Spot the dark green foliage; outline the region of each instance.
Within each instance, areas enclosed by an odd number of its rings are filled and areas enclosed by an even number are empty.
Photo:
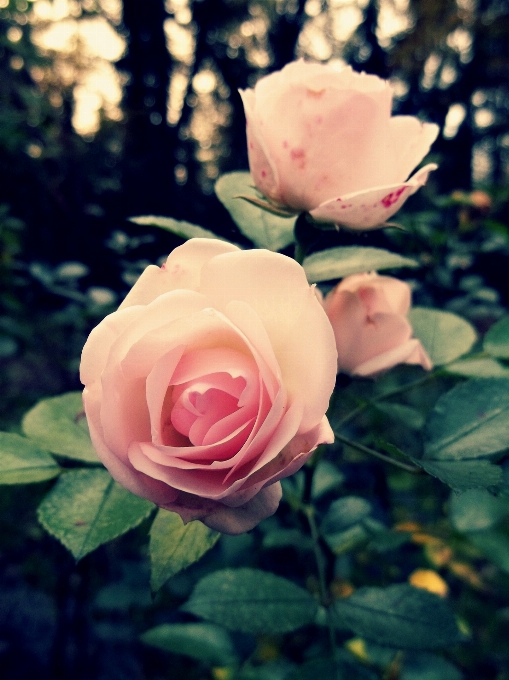
[[[349,597],[336,603],[333,609],[335,626],[350,630],[361,637],[379,644],[400,649],[423,650],[448,647],[463,640],[451,610],[439,597],[424,590],[417,589],[407,584],[398,584],[383,588],[362,588]]]
[[[280,633],[293,631],[312,622],[317,614],[318,604],[310,594],[290,581],[266,572],[245,568],[233,570],[224,570],[211,574],[200,581],[183,609],[232,630],[253,633]]]
[[[51,54],[43,54],[32,39],[31,3],[11,0],[0,8],[0,357],[1,424],[0,445],[0,663],[2,680],[105,679],[326,680],[508,680],[507,620],[509,571],[508,495],[509,295],[509,201],[507,168],[509,17],[505,3],[410,0],[411,21],[401,33],[381,40],[377,22],[381,3],[361,3],[364,21],[345,43],[334,34],[334,23],[343,24],[332,3],[203,0],[190,3],[190,23],[177,18],[176,3],[123,1],[121,23],[108,19],[127,39],[128,50],[116,67],[125,77],[122,121],[103,118],[97,135],[84,139],[72,127],[75,82],[64,82]],[[296,229],[305,246],[300,253],[310,281],[323,283],[365,269],[392,270],[414,286],[413,327],[436,365],[432,374],[402,366],[374,381],[339,378],[329,417],[342,441],[316,453],[313,462],[286,482],[280,511],[244,537],[222,537],[197,522],[187,523],[120,488],[99,464],[88,437],[77,376],[80,350],[90,329],[115,307],[147,263],[166,257],[175,244],[196,235],[293,253],[295,219],[272,214],[231,194],[257,195],[248,176],[243,111],[236,89],[252,85],[257,77],[312,49],[303,28],[322,31],[332,57],[346,58],[356,68],[399,80],[395,111],[444,124],[453,104],[464,105],[465,117],[452,137],[448,124],[431,151],[440,168],[397,218],[404,228],[357,234],[301,223]],[[192,123],[202,100],[192,81],[205,68],[218,78],[207,123],[218,117],[210,139],[200,137]],[[194,53],[187,63],[165,48],[164,20],[193,29]],[[188,75],[176,124],[166,125],[167,104],[179,104],[168,82],[180,72]],[[444,599],[408,584],[417,570],[427,573],[427,585],[445,584]],[[74,2],[77,21],[104,15],[106,4]],[[484,198],[469,193],[473,185],[486,191]]]

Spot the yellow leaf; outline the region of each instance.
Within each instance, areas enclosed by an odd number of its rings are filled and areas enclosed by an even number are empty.
[[[409,583],[417,588],[423,589],[445,598],[448,593],[448,585],[436,571],[425,569],[416,569],[409,577]]]
[[[366,662],[370,661],[369,657],[367,653],[365,641],[360,638],[352,638],[345,643],[345,647],[353,654],[359,659]]]

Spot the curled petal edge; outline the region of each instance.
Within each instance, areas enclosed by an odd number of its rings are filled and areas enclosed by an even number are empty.
[[[334,223],[355,230],[367,230],[383,227],[385,222],[399,210],[408,197],[415,193],[419,188],[425,184],[430,173],[439,166],[432,163],[423,167],[405,182],[355,192],[327,201],[310,211],[311,217],[319,222]]]
[[[417,365],[421,365],[424,370],[431,370],[433,366],[432,362],[421,343],[418,339],[412,338],[402,345],[379,355],[363,363],[355,368],[351,373],[353,376],[366,377],[375,377],[382,372],[402,363]]]
[[[334,435],[325,415],[320,424],[309,433],[296,436],[283,450],[276,459],[260,470],[260,479],[251,480],[260,490],[243,505],[230,507],[220,502],[181,492],[180,491],[177,500],[160,505],[165,509],[176,512],[180,515],[185,523],[197,519],[210,528],[231,535],[241,534],[253,528],[261,521],[274,514],[278,508],[282,493],[280,479],[296,472],[306,462],[318,445],[333,442]],[[304,446],[309,447],[310,437],[314,441],[310,449],[295,455],[296,451]]]

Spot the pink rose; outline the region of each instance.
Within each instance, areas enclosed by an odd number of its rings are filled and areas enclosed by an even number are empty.
[[[392,92],[389,83],[375,76],[328,64],[307,63],[300,59],[259,80],[253,89],[240,90],[246,114],[249,163],[255,185],[271,202],[298,212],[309,212],[315,220],[340,224],[352,229],[370,229],[379,226],[399,210],[407,198],[425,184],[430,171],[436,169],[436,165],[428,164],[407,180],[411,172],[427,153],[439,130],[436,124],[424,123],[411,116],[391,116]]]
[[[334,336],[329,321],[299,265],[289,257],[263,250],[243,251],[230,244],[215,240],[193,239],[172,251],[163,267],[148,266],[117,311],[107,317],[91,332],[82,353],[81,378],[85,386],[84,404],[93,443],[97,453],[114,478],[132,492],[180,514],[185,522],[198,518],[212,528],[231,534],[245,532],[276,511],[281,495],[280,479],[297,471],[320,443],[331,443],[334,437],[325,414],[335,381],[336,355]]]
[[[323,304],[334,330],[338,355],[338,372],[343,372],[359,376],[372,377],[401,363],[418,364],[428,370],[432,368],[431,361],[419,340],[412,338],[412,328],[407,318],[411,303],[411,293],[408,284],[392,277],[380,276],[373,272],[347,276],[325,297]]]

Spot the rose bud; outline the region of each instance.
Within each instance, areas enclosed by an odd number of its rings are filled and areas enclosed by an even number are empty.
[[[430,171],[436,169],[436,164],[428,164],[408,179],[411,172],[428,152],[439,131],[438,126],[410,116],[391,116],[392,90],[389,83],[373,75],[354,72],[351,68],[328,64],[309,63],[299,60],[259,80],[253,89],[240,90],[246,115],[249,164],[254,183],[260,192],[275,205],[298,212],[309,212],[316,221],[334,223],[353,229],[372,229],[380,226],[400,209],[406,199],[424,185]]]
[[[212,528],[232,535],[246,531],[276,511],[281,495],[280,479],[298,471],[319,444],[333,442],[333,434],[325,414],[335,381],[337,356],[332,328],[300,265],[286,256],[263,250],[244,251],[220,240],[192,239],[174,250],[161,268],[151,265],[142,274],[117,311],[106,317],[91,333],[83,350],[81,368],[84,405],[93,444],[100,458],[115,479],[132,492],[182,516],[184,523],[198,518]]]
[[[426,370],[432,369],[432,362],[418,339],[412,338],[412,328],[407,318],[411,303],[411,291],[407,283],[388,276],[380,276],[373,272],[352,275],[345,278],[324,298],[323,305],[333,327],[338,353],[338,371],[357,376],[373,377],[401,363],[419,364]]]

